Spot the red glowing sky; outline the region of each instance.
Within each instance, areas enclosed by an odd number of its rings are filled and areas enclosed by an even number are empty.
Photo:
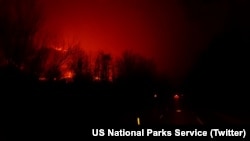
[[[82,48],[90,52],[103,51],[108,52],[115,56],[119,56],[124,50],[129,50],[142,55],[143,57],[153,58],[160,69],[160,71],[172,76],[182,76],[191,65],[196,57],[203,47],[204,43],[204,36],[202,29],[207,29],[207,27],[199,26],[200,24],[190,22],[187,11],[183,5],[174,0],[165,1],[147,0],[50,0],[46,1],[43,1],[45,5],[45,18],[44,26],[38,34],[52,34],[67,40],[71,40],[80,41]]]

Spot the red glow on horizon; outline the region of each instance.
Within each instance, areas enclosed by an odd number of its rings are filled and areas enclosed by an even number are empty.
[[[185,12],[186,9],[179,3],[173,0],[168,1],[142,0],[121,0],[117,1],[111,0],[90,0],[67,0],[58,2],[54,0],[44,0],[43,3],[45,6],[44,12],[45,16],[43,25],[40,29],[36,37],[36,43],[40,46],[44,45],[44,38],[48,38],[45,40],[48,46],[52,46],[56,51],[68,52],[67,43],[77,43],[83,51],[89,55],[92,60],[95,58],[98,52],[102,51],[111,55],[115,59],[121,57],[121,54],[126,51],[130,51],[140,55],[145,58],[154,60],[158,74],[177,82],[184,78],[192,66],[200,51],[202,51],[201,45],[202,41],[199,41],[201,35],[192,31],[199,27],[194,27],[188,20],[189,20]],[[62,43],[63,40],[67,42]],[[198,42],[194,44],[193,42]]]
[[[90,64],[84,64],[93,69],[94,60],[100,51],[112,56],[113,61],[120,57],[123,52],[129,51],[139,55],[144,58],[154,60],[157,71],[157,75],[163,75],[171,81],[184,79],[199,55],[205,48],[210,39],[223,23],[224,14],[219,9],[222,4],[214,3],[210,5],[216,6],[221,16],[213,18],[213,12],[209,10],[210,6],[201,3],[197,5],[208,6],[204,11],[194,5],[196,2],[187,3],[183,1],[145,0],[66,0],[62,1],[52,0],[33,1],[27,0],[22,1],[14,0],[9,1],[7,0],[1,3],[1,8],[0,20],[3,21],[3,28],[1,44],[3,47],[0,53],[1,60],[0,65],[10,64],[22,70],[28,69],[31,63],[32,71],[37,74],[43,72],[48,73],[58,79],[61,76],[68,71],[76,71],[76,64],[81,64],[81,58],[76,58],[81,54],[87,54]],[[112,80],[116,74],[110,73],[114,76],[105,76],[107,80]],[[193,14],[197,12],[202,14],[207,13],[204,18],[197,14]],[[60,72],[53,72],[53,68],[60,68]],[[36,61],[42,64],[40,67],[34,65]],[[214,30],[208,31],[213,28],[210,26],[216,26]],[[189,10],[193,5],[195,10]],[[89,69],[83,71],[89,74]],[[223,19],[218,21],[219,17]],[[34,52],[38,51],[38,55]],[[45,74],[38,74],[42,76]]]
[[[168,73],[176,73],[181,70],[180,68],[185,66],[178,66],[181,62],[183,54],[179,50],[185,42],[182,37],[186,34],[184,14],[180,6],[176,2],[172,1],[165,2],[161,1],[157,2],[150,0],[145,1],[141,0],[134,1],[132,0],[124,0],[114,1],[110,0],[104,1],[100,0],[86,1],[85,0],[79,1],[78,0],[57,2],[52,0],[53,1],[44,1],[45,6],[46,20],[44,25],[39,33],[39,37],[50,35],[56,35],[56,41],[65,40],[79,42],[82,49],[93,56],[99,51],[103,51],[111,54],[115,58],[120,57],[124,51],[131,51],[141,55],[146,58],[155,60],[156,63],[161,72]],[[55,47],[56,50],[60,51],[65,49],[59,47]]]

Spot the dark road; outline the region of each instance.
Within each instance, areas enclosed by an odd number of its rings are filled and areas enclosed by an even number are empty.
[[[170,99],[158,101],[156,96],[151,97],[154,101],[150,107],[140,110],[136,107],[131,107],[135,110],[128,109],[126,110],[119,106],[115,106],[114,103],[109,103],[102,98],[94,103],[91,104],[90,99],[74,98],[67,96],[63,99],[51,100],[39,100],[39,102],[33,101],[32,106],[24,102],[20,106],[9,105],[10,110],[8,110],[3,116],[4,126],[4,131],[8,134],[17,135],[14,137],[22,138],[41,137],[45,138],[49,136],[64,138],[65,135],[70,138],[74,135],[76,137],[82,137],[85,135],[90,135],[89,131],[93,128],[135,128],[139,127],[148,128],[160,126],[161,128],[189,126],[200,127],[206,127],[212,125],[218,126],[223,125],[229,126],[238,125],[249,125],[249,115],[247,111],[222,111],[224,112],[210,110],[198,111],[191,108],[190,107],[182,95],[173,95]],[[95,105],[99,102],[98,106]],[[129,101],[127,105],[130,105]]]
[[[138,126],[137,118],[140,118],[140,125],[186,125],[202,125],[204,124],[202,120],[201,120],[199,116],[189,109],[185,107],[185,106],[181,101],[179,98],[172,98],[173,101],[165,104],[159,105],[156,102],[156,105],[149,110],[147,110],[138,114],[136,118],[134,116],[134,124],[135,122]]]
[[[218,110],[206,110],[208,109],[200,110],[196,110],[191,108],[182,96],[175,95],[170,99],[165,101],[165,103],[161,104],[156,100],[152,107],[142,110],[139,112],[123,112],[119,113],[111,110],[110,114],[104,116],[100,116],[96,119],[94,123],[98,122],[110,123],[107,125],[113,125],[113,124],[117,125],[121,124],[123,126],[131,125],[132,126],[151,126],[158,125],[162,126],[173,125],[171,126],[180,125],[196,125],[200,126],[221,125],[246,125],[250,124],[250,120],[249,111],[243,110],[226,110],[222,111]],[[136,107],[133,108],[136,109]]]

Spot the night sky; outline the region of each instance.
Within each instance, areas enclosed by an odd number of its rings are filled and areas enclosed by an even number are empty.
[[[126,50],[141,54],[145,57],[152,58],[156,61],[161,68],[162,71],[172,71],[168,68],[179,67],[175,65],[185,60],[184,57],[187,52],[181,51],[187,42],[186,35],[188,31],[187,24],[184,13],[179,5],[173,2],[162,2],[134,0],[121,0],[117,1],[113,0],[96,0],[86,1],[75,0],[71,1],[55,1],[46,3],[46,16],[47,20],[45,24],[45,31],[53,32],[52,34],[59,34],[64,36],[63,38],[80,41],[83,48],[87,51],[95,52],[102,50],[116,56],[118,56]]]
[[[236,21],[244,20],[243,12],[244,0],[239,1],[213,0],[191,0],[187,1],[181,0],[169,0],[167,1],[159,0],[72,0],[42,0],[39,4],[42,9],[42,23],[39,27],[39,31],[36,36],[37,41],[44,41],[44,37],[50,38],[52,44],[62,41],[73,42],[80,42],[81,47],[86,51],[95,54],[99,51],[103,51],[111,54],[115,58],[120,56],[123,51],[131,51],[139,54],[143,56],[154,60],[160,73],[166,75],[172,79],[177,81],[182,80],[197,61],[201,53],[207,49],[211,41],[218,35],[226,31],[231,25],[233,18],[237,17]]]
[[[2,128],[16,137],[41,137],[48,133],[53,133],[57,137],[65,138],[69,132],[75,132],[68,137],[77,137],[78,132],[81,138],[87,125],[134,125],[136,120],[138,125],[138,117],[143,125],[179,125],[183,124],[198,125],[213,125],[249,123],[249,84],[250,36],[250,0],[244,0],[0,0],[0,71],[1,91],[0,98],[3,102],[4,107],[3,112]],[[129,51],[135,54],[122,56],[125,51]],[[151,62],[146,59],[152,59],[155,63],[155,67]],[[60,135],[54,133],[59,130]],[[156,68],[157,72],[149,67]],[[119,107],[118,111],[113,107]]]

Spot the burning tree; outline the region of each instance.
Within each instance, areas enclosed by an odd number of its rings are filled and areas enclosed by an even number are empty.
[[[79,43],[66,43],[64,39],[60,44],[61,45],[50,46],[50,55],[48,59],[47,57],[47,60],[45,68],[47,68],[46,73],[47,77],[55,80],[56,79],[73,79],[75,73],[79,73],[78,70],[79,69],[76,65],[76,60],[79,60],[80,56],[79,58],[80,48]]]
[[[82,49],[79,42],[74,41],[70,42],[60,38],[50,36],[46,36],[44,40],[43,46],[41,46],[39,50],[34,55],[34,57],[32,65],[30,65],[36,73],[39,78],[40,76],[42,80],[64,80],[68,81],[88,79],[91,75],[90,65],[88,56],[87,55]]]

